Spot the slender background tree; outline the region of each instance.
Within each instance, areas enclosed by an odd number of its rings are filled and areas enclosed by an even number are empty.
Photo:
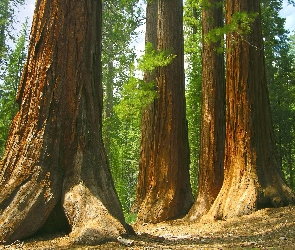
[[[143,20],[142,7],[138,0],[128,1],[115,1],[109,0],[104,2],[102,44],[102,63],[103,81],[104,99],[103,122],[103,137],[110,166],[115,185],[126,216],[130,213],[130,209],[134,199],[137,179],[139,155],[140,127],[140,122],[139,118],[135,117],[130,118],[125,109],[116,109],[123,97],[123,86],[134,79],[134,66],[136,55],[134,45],[136,41],[138,34],[137,28],[142,24]]]

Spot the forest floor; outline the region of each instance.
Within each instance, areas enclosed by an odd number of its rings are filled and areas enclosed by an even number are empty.
[[[224,221],[220,221],[197,223],[189,223],[178,220],[156,224],[150,224],[134,225],[134,229],[138,235],[128,239],[128,243],[132,243],[132,246],[127,247],[117,242],[110,242],[96,246],[76,246],[70,245],[68,236],[55,235],[43,237],[33,238],[24,241],[16,242],[12,245],[2,246],[0,244],[0,249],[83,249],[143,249],[147,250],[170,249],[295,249],[295,206],[290,207],[266,209],[260,210],[250,215]]]

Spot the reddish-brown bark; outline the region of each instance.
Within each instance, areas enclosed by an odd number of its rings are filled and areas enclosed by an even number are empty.
[[[145,174],[147,191],[138,213],[138,221],[157,222],[172,219],[186,214],[192,205],[193,201],[189,179],[189,153],[187,127],[185,114],[184,73],[182,16],[182,1],[179,0],[171,2],[161,0],[156,1],[158,5],[157,26],[157,46],[158,50],[168,50],[177,56],[168,66],[158,68],[155,72],[158,91],[158,97],[153,104],[152,131],[150,141],[146,140],[151,150],[146,156],[149,156],[149,160],[148,170]]]
[[[206,35],[213,29],[223,26],[223,9],[218,0],[209,0],[202,10],[202,36],[203,40],[202,55],[202,102],[200,148],[200,161],[198,177],[198,191],[197,198],[187,217],[191,220],[195,220],[204,214],[208,212],[219,192],[223,182],[223,164],[224,154],[225,132],[225,80],[224,57],[223,53],[216,52],[222,43],[215,43],[206,41]]]
[[[63,205],[63,209],[71,229],[71,237],[75,242],[91,244],[106,240],[115,238],[127,231],[122,210],[113,184],[104,150],[101,131],[102,119],[102,97],[101,74],[101,17],[102,5],[101,1],[91,0],[80,1],[76,0],[37,0],[33,23],[27,63],[24,70],[17,98],[20,108],[12,123],[5,154],[0,164],[0,242],[11,242],[29,236],[38,230],[53,211],[55,206],[57,210],[61,211],[59,203]]]
[[[287,187],[280,169],[277,163],[274,138],[271,118],[265,71],[263,43],[262,39],[260,17],[257,17],[251,26],[252,30],[249,34],[241,35],[241,32],[234,32],[227,36],[226,95],[226,103],[227,107],[226,116],[226,137],[224,166],[225,170],[223,187],[207,215],[212,218],[227,218],[251,213],[259,208],[283,206],[294,202],[294,195],[290,188]],[[226,0],[226,17],[227,23],[230,23],[232,17],[235,12],[260,13],[260,3],[256,0]]]
[[[147,194],[148,186],[148,175],[151,156],[152,146],[151,142],[154,134],[153,127],[154,129],[154,101],[143,111],[142,118],[141,136],[140,151],[139,171],[138,180],[136,191],[136,197],[133,205],[131,211],[134,212],[138,212],[140,206],[144,199]],[[151,43],[153,46],[153,48],[157,48],[157,21],[158,5],[157,1],[148,1],[146,9],[146,24],[145,43]],[[145,82],[148,83],[152,82],[156,83],[156,78],[155,71],[151,72],[145,72],[144,79]]]

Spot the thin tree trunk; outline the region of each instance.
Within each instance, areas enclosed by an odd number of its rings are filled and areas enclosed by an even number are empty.
[[[42,226],[57,204],[61,203],[71,229],[71,236],[74,242],[92,244],[117,237],[127,231],[122,210],[112,180],[104,150],[101,131],[102,117],[101,48],[101,17],[102,5],[101,1],[89,0],[82,1],[71,0],[37,0],[32,28],[28,59],[23,74],[17,98],[20,108],[12,123],[5,154],[0,164],[0,242],[11,242],[31,235]]]
[[[202,107],[200,153],[200,161],[198,177],[198,192],[197,199],[190,211],[187,217],[191,220],[196,220],[204,214],[208,212],[219,192],[223,182],[223,167],[225,135],[225,80],[224,57],[223,53],[216,52],[221,45],[221,43],[206,42],[206,35],[213,29],[223,26],[223,7],[218,0],[208,0],[202,9],[202,37],[203,41],[202,58]]]
[[[274,207],[283,206],[294,202],[294,195],[290,188],[287,187],[278,163],[276,157],[274,136],[270,112],[270,107],[266,79],[264,60],[264,54],[260,20],[258,16],[252,25],[252,31],[247,35],[241,35],[237,31],[227,36],[227,62],[226,77],[227,81],[226,90],[226,102],[227,106],[226,117],[226,133],[225,156],[224,164],[225,172],[223,185],[221,190],[210,210],[208,216],[212,218],[227,218],[251,213],[258,209],[266,207]],[[229,24],[234,13],[239,12],[245,12],[249,13],[253,12],[260,13],[260,5],[259,1],[253,0],[226,0],[226,19]]]
[[[146,195],[140,207],[138,215],[138,221],[155,222],[176,218],[185,215],[190,208],[193,202],[189,178],[189,154],[187,124],[185,115],[184,74],[182,15],[182,1],[180,0],[169,2],[162,0],[158,0],[157,42],[158,50],[170,50],[176,57],[169,66],[157,68],[156,77],[159,98],[156,99],[153,109],[153,125],[152,130],[153,138],[148,142],[150,146],[148,172],[146,172],[146,187],[147,185]]]

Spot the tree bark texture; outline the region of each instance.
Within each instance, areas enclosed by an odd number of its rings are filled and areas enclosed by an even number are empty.
[[[289,187],[287,187],[277,161],[276,157],[274,136],[270,112],[270,107],[266,79],[264,60],[264,53],[262,37],[260,16],[258,16],[251,26],[251,33],[242,35],[238,32],[233,32],[227,36],[226,95],[226,137],[224,167],[225,169],[224,182],[220,192],[208,214],[209,217],[218,219],[244,215],[265,207],[273,207],[284,206],[294,202],[294,195]],[[226,0],[226,21],[230,24],[232,16],[235,12],[260,13],[260,5],[259,1],[253,0]]]
[[[220,41],[216,43],[206,41],[205,36],[213,29],[223,27],[223,7],[218,0],[208,0],[202,9],[202,38],[203,42],[202,53],[202,105],[201,120],[200,153],[200,161],[198,177],[198,192],[196,201],[188,214],[189,220],[195,220],[199,218],[204,214],[208,212],[219,192],[223,182],[223,169],[225,134],[225,79],[224,54],[216,51],[221,45]]]
[[[105,131],[104,138],[104,143],[107,157],[109,154],[110,150],[111,138],[111,134],[110,132],[112,128],[111,124],[109,120],[112,116],[113,115],[114,99],[114,92],[113,94],[114,88],[113,84],[114,74],[114,65],[113,61],[109,61],[107,64],[107,70],[105,78],[105,90],[104,111],[104,115],[103,119],[107,122],[104,123],[104,133]],[[109,51],[109,53],[112,53],[112,45]]]
[[[151,138],[145,141],[149,146],[151,151],[147,153],[149,164],[145,173],[146,177],[146,195],[140,206],[138,217],[138,221],[150,222],[154,223],[183,216],[187,213],[193,203],[193,199],[190,185],[189,174],[189,157],[188,136],[185,107],[184,62],[183,54],[182,5],[182,0],[169,1],[159,0],[158,3],[157,28],[157,46],[158,50],[168,50],[177,56],[170,65],[156,69],[156,79],[159,97],[156,99],[152,108],[153,116],[149,121],[152,126]]]
[[[10,131],[5,154],[0,164],[0,242],[12,242],[31,235],[40,228],[59,202],[63,205],[63,209],[71,229],[70,235],[75,243],[92,244],[115,238],[127,232],[123,214],[112,180],[104,150],[101,127],[102,121],[101,45],[101,20],[102,2],[94,0],[79,1],[75,0],[37,0],[32,29],[27,62],[25,66],[17,98],[20,108],[13,121]]]
[[[139,170],[138,181],[136,191],[136,197],[133,205],[131,211],[134,212],[138,212],[141,204],[146,196],[148,188],[148,177],[152,148],[152,144],[151,142],[154,135],[154,107],[155,103],[153,103],[143,111],[142,118],[140,153]],[[157,47],[157,24],[158,6],[158,2],[156,1],[148,1],[146,8],[146,22],[145,43],[151,43],[154,49],[158,48]],[[144,72],[144,79],[145,83],[156,82],[156,74],[155,70],[152,72]]]

